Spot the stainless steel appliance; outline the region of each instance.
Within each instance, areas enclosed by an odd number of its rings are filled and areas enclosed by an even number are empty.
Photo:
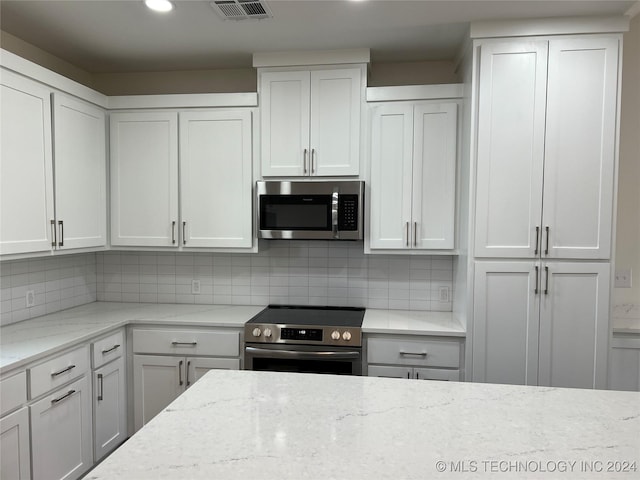
[[[256,183],[258,214],[258,238],[281,239],[359,240],[363,238],[363,213],[364,181],[260,181]]]
[[[244,339],[245,343],[244,356],[244,369],[249,370],[260,370],[353,375],[362,375],[362,337],[361,330],[365,309],[352,307],[322,307],[275,305],[270,305],[245,324]]]

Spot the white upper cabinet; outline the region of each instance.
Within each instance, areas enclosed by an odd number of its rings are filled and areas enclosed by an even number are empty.
[[[260,74],[261,150],[262,176],[343,176],[359,174],[360,140],[360,129],[362,102],[363,68],[337,68],[322,70],[285,71],[267,71]]]
[[[457,145],[457,103],[423,103],[419,104],[392,102],[372,108],[370,192],[370,237],[369,244],[371,249],[454,249],[455,196]]]
[[[51,250],[54,234],[51,224],[54,220],[54,206],[51,132],[51,109],[49,89],[37,83],[2,69],[0,105],[1,118],[0,143],[0,254],[26,253]]]
[[[57,248],[66,248],[97,247],[106,245],[106,164],[105,115],[103,110],[87,103],[62,94],[54,93],[54,141],[56,217],[57,227]]]
[[[115,113],[110,115],[111,195],[111,243],[115,246],[162,246],[169,247],[178,245],[178,118],[176,112],[153,112],[131,113]]]
[[[181,216],[183,227],[182,245],[196,247],[252,247],[252,162],[251,111],[212,111],[180,113]]]
[[[481,46],[479,84],[475,255],[479,257],[544,258],[606,259],[610,257],[615,155],[617,87],[618,81],[618,39],[610,37],[575,37],[540,41],[515,40],[508,43],[486,43]]]

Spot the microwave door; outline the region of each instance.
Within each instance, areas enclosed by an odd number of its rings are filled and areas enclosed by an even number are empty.
[[[324,239],[332,238],[333,232],[333,205],[332,196],[328,195],[262,195],[260,199],[260,226],[261,236],[265,238],[310,239]]]

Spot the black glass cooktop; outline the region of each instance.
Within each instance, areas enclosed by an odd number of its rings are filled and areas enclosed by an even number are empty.
[[[312,306],[282,305],[270,305],[263,310],[251,319],[248,323],[257,324],[278,324],[295,325],[337,327],[361,327],[364,318],[365,308],[354,307]]]

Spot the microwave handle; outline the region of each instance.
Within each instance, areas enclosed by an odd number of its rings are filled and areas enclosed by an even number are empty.
[[[333,238],[337,239],[339,238],[338,227],[338,216],[339,194],[338,187],[334,187],[332,197],[332,226]]]

